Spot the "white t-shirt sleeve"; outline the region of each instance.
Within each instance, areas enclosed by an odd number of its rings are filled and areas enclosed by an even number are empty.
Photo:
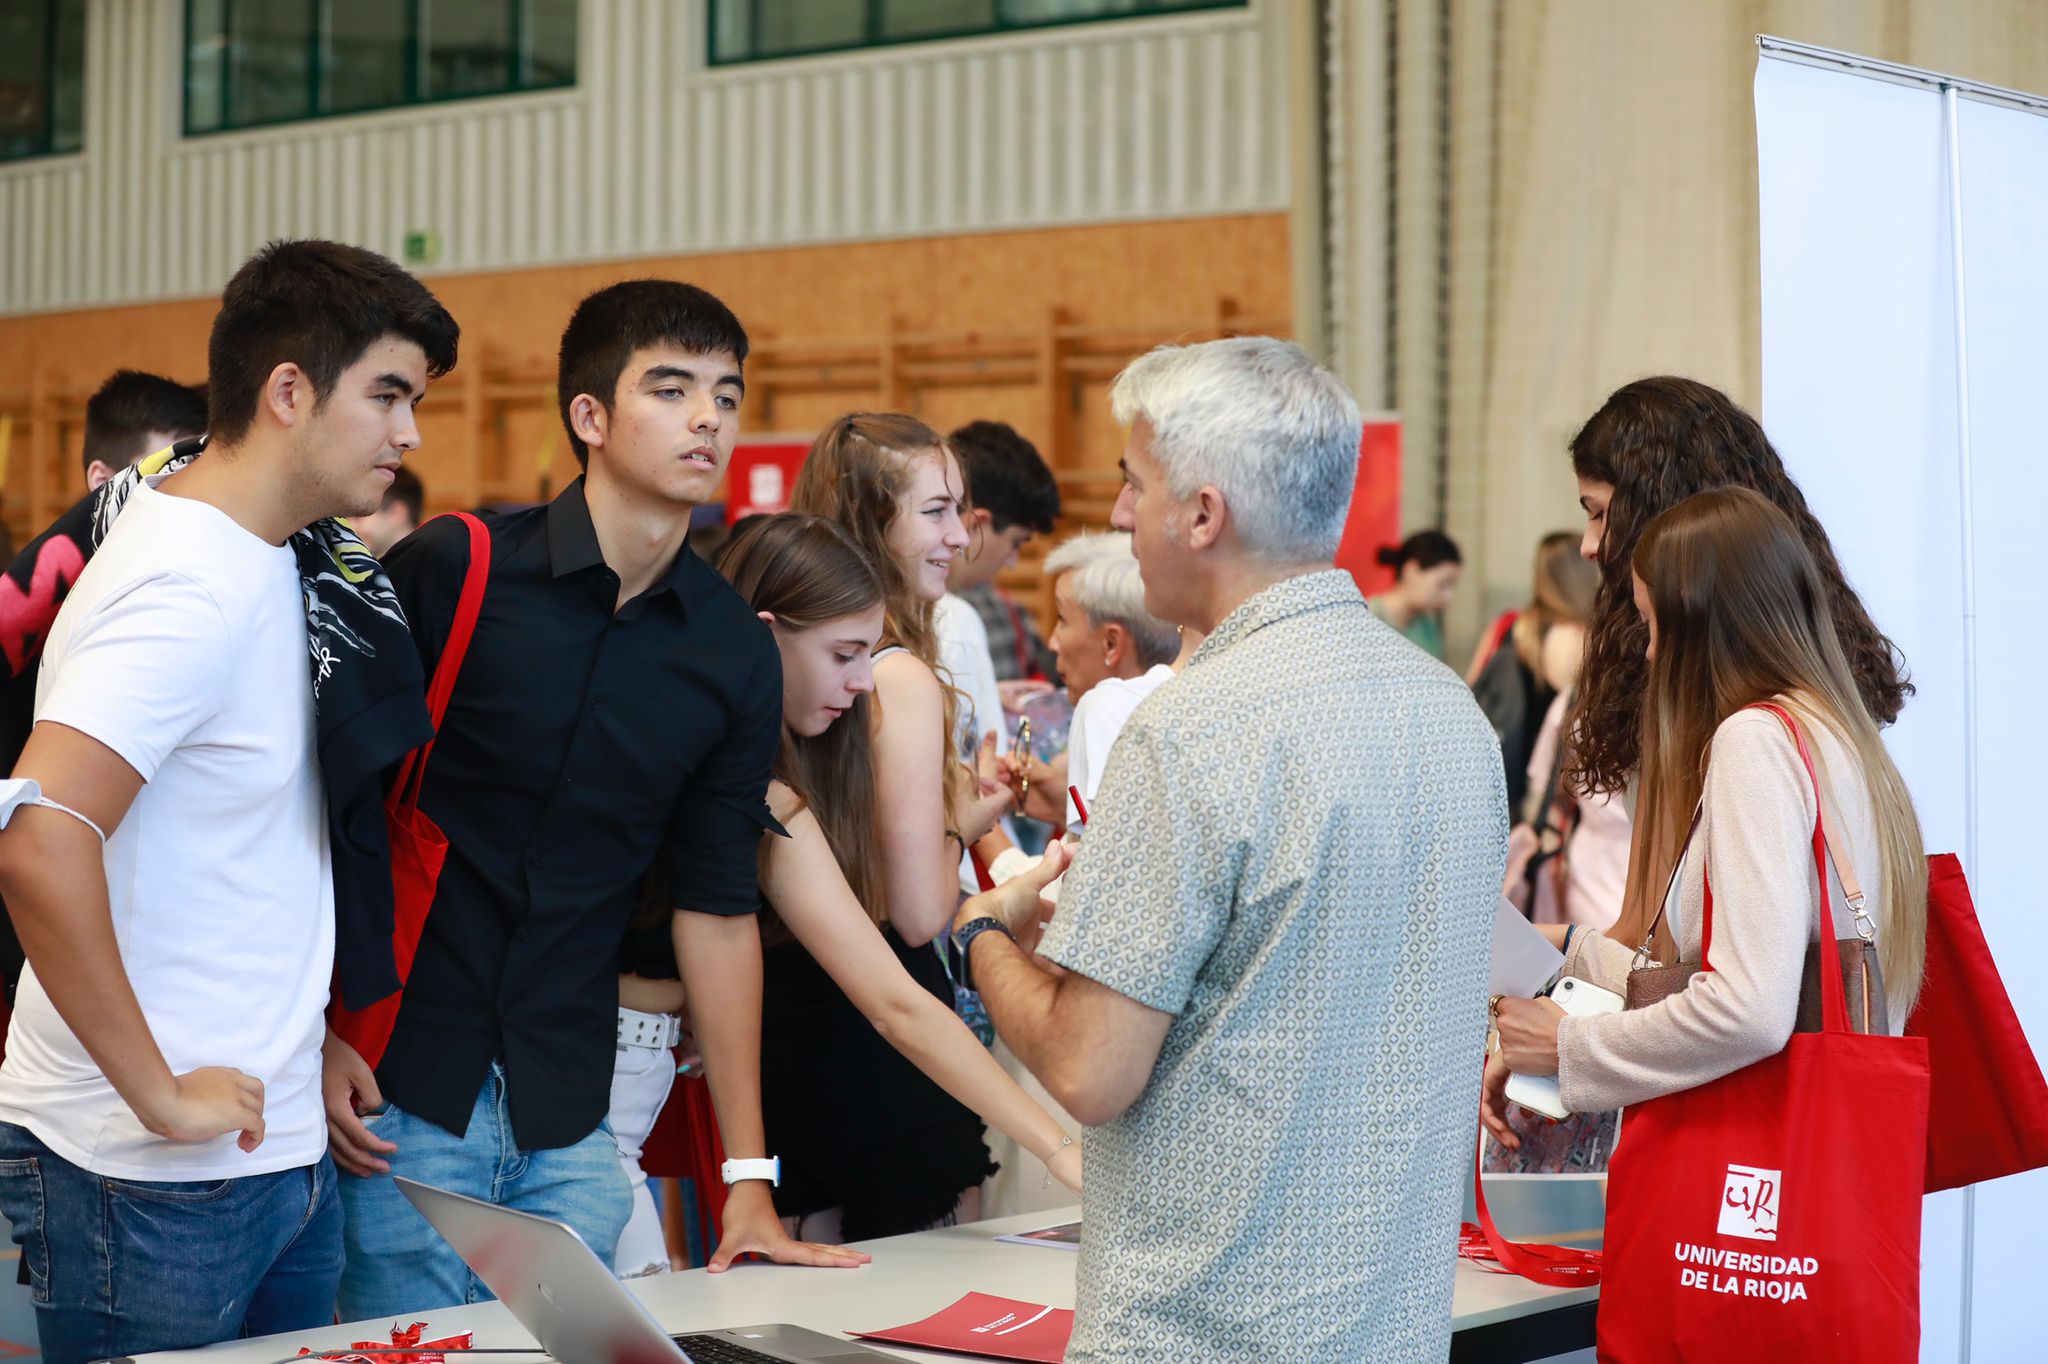
[[[1090,802],[1094,800],[1100,781],[1100,771],[1092,756],[1094,748],[1090,741],[1093,716],[1100,706],[1090,705],[1098,698],[1092,692],[1076,704],[1070,723],[1067,753],[1067,775],[1070,788],[1080,791],[1084,801]],[[1084,827],[1073,797],[1070,793],[1066,800],[1068,828],[1078,831]]]
[[[235,660],[230,625],[212,594],[193,579],[172,571],[147,575],[102,599],[68,630],[59,658],[48,659],[35,719],[63,724],[108,746],[147,782],[176,747],[217,713]]]
[[[972,757],[986,731],[997,730],[999,745],[1006,727],[984,625],[971,605],[949,594],[941,599],[934,612],[934,627],[938,637],[940,658],[953,686],[964,694],[973,713],[958,716],[963,756]]]

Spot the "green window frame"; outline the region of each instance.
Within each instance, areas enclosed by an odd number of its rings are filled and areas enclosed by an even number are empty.
[[[83,151],[84,114],[83,100],[86,0],[8,0],[0,17],[0,38],[11,54],[0,66],[0,163]]]
[[[462,100],[572,88],[578,83],[577,0],[267,0],[185,0],[182,120],[184,136],[195,137]],[[337,16],[358,21],[382,9],[391,11],[393,66],[373,72],[372,88],[350,95],[346,82],[367,70],[363,64],[347,65],[337,55]],[[503,68],[496,76],[453,75],[460,54],[436,42],[437,22],[445,18],[451,26],[484,24],[501,30],[504,42],[473,49],[486,73],[493,64]],[[251,53],[269,37],[269,70]]]
[[[961,19],[952,25],[920,16],[912,31],[892,31],[891,6],[905,0],[830,0],[832,4],[862,8],[859,38],[834,37],[814,43],[777,44],[771,39],[764,50],[762,23],[764,9],[779,0],[707,0],[706,52],[711,66],[740,65],[923,42],[1034,31],[1079,24],[1247,7],[1251,0],[1070,0],[1062,6],[1039,0],[960,0]],[[937,7],[929,3],[918,7],[927,12]]]

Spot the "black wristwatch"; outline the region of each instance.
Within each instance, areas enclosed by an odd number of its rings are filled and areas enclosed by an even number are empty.
[[[977,937],[988,931],[997,931],[1014,942],[1014,935],[1008,925],[997,917],[984,915],[970,921],[957,930],[953,936],[954,947],[958,955],[960,981],[970,990],[974,989],[971,966],[971,945]]]

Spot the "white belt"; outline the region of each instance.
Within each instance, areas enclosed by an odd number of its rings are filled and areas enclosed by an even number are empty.
[[[651,1013],[634,1010],[621,1006],[618,1010],[618,1025],[617,1044],[619,1049],[635,1047],[663,1050],[672,1048],[679,1043],[681,1035],[680,1015],[674,1014]]]

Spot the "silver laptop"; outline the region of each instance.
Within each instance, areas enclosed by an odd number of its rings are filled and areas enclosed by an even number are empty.
[[[561,1364],[814,1364],[874,1364],[901,1359],[788,1323],[750,1326],[670,1336],[569,1225],[397,1177],[394,1183],[538,1343]]]

